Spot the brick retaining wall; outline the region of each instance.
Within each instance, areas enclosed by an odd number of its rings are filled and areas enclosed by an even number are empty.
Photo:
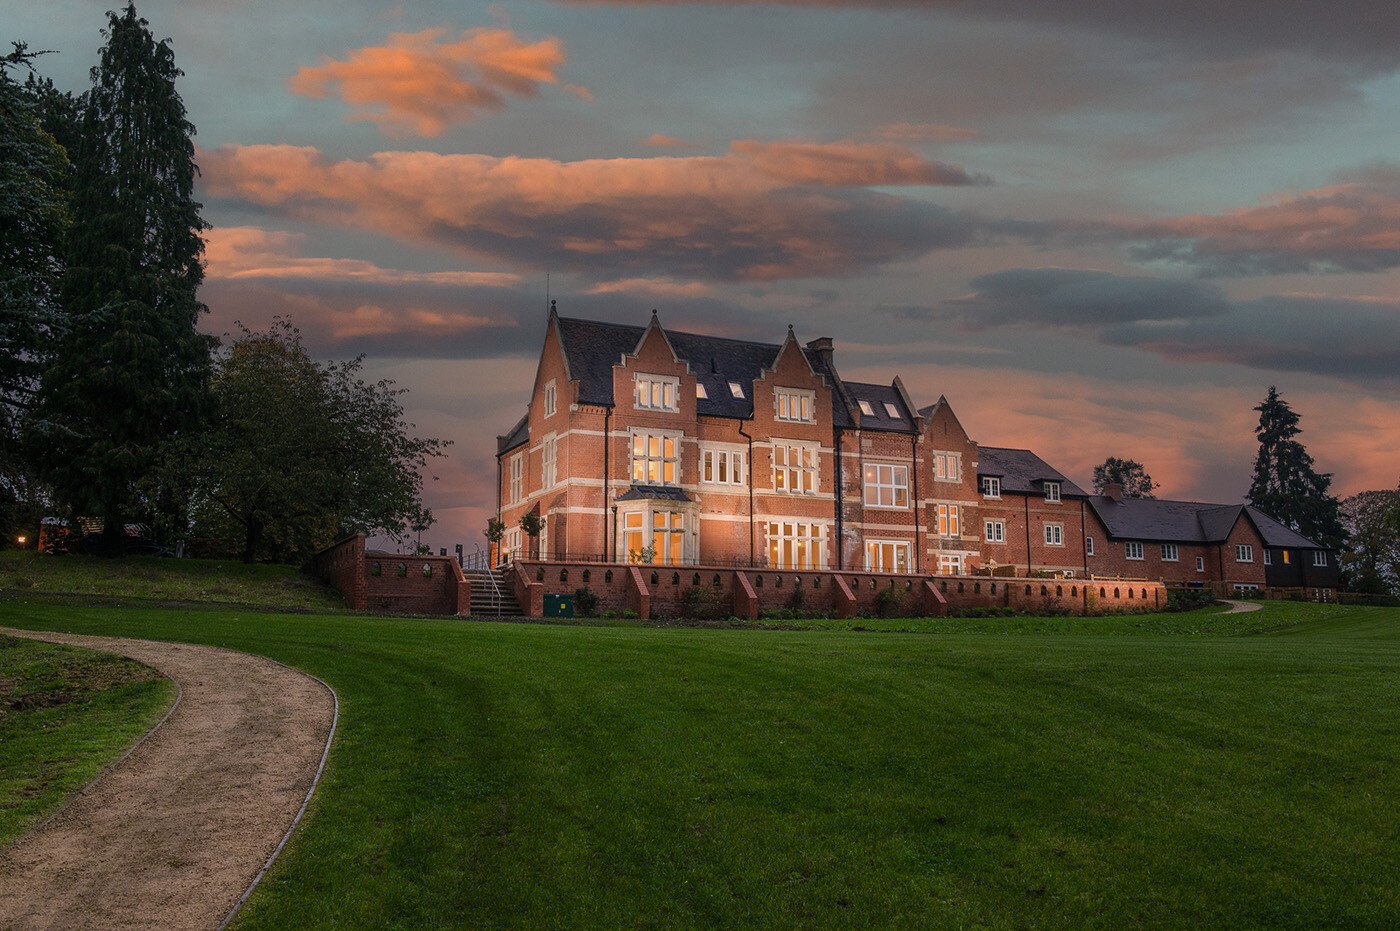
[[[312,562],[316,574],[339,591],[352,609],[423,615],[465,615],[470,613],[470,586],[454,558],[435,556],[413,556],[366,550],[366,537],[356,534],[314,555]]]

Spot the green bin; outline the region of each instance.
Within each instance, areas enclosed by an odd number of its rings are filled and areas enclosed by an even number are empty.
[[[543,601],[543,616],[553,618],[574,618],[574,600],[575,596],[571,594],[559,595],[545,594]]]

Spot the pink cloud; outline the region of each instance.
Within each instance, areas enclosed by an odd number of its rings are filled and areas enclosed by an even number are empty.
[[[558,84],[558,70],[567,60],[561,41],[554,37],[528,43],[506,28],[482,28],[465,31],[456,39],[446,39],[446,29],[434,28],[415,33],[392,33],[386,45],[352,49],[342,61],[327,57],[317,66],[302,66],[288,82],[292,92],[319,99],[335,94],[352,107],[350,119],[372,121],[388,135],[440,136],[448,126],[472,120],[483,111],[497,111],[505,107],[505,94],[534,97],[542,84]],[[570,84],[569,90],[591,100],[588,89]]]
[[[708,296],[713,293],[713,288],[707,283],[653,278],[629,278],[602,282],[592,286],[585,293],[594,295],[601,294],[633,293],[665,297],[691,298]]]
[[[691,145],[685,141],[669,135],[658,132],[650,135],[642,141],[644,145],[659,148],[687,148]]]
[[[920,122],[894,122],[879,127],[876,131],[876,135],[882,138],[906,143],[929,142],[946,142],[967,141],[979,138],[981,134],[975,130],[947,124]]]

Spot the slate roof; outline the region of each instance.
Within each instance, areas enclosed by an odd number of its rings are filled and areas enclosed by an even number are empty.
[[[528,421],[528,411],[507,435],[498,438],[498,454],[504,453],[527,442],[529,438]]]
[[[1030,450],[1021,449],[978,446],[978,476],[1000,477],[1002,493],[1043,494],[1044,481],[1056,481],[1061,483],[1061,497],[1085,497],[1088,493],[1059,471],[1055,469]]]
[[[1184,543],[1220,543],[1226,540],[1242,512],[1247,512],[1267,546],[1309,549],[1324,548],[1282,525],[1254,507],[1240,504],[1226,505],[1158,499],[1125,498],[1119,501],[1096,495],[1088,497],[1089,503],[1112,537],[1119,539]]]
[[[616,501],[643,500],[669,500],[681,502],[689,502],[693,500],[688,494],[678,487],[666,486],[633,484],[629,489],[616,497]]]
[[[911,432],[915,430],[913,414],[906,406],[897,389],[892,385],[883,385],[842,380],[853,401],[867,400],[871,405],[875,416],[865,415],[862,411],[861,430]],[[887,402],[892,403],[899,413],[898,417],[891,417],[883,406]]]

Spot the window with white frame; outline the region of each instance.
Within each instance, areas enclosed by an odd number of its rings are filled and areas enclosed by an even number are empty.
[[[933,456],[934,462],[934,478],[938,481],[956,482],[961,480],[961,457],[959,453],[951,452],[935,452]]]
[[[506,564],[512,562],[521,555],[520,551],[522,542],[522,530],[517,527],[505,530],[499,545],[498,564]]]
[[[874,417],[875,413],[872,406],[868,400],[858,400],[857,403],[859,408],[864,415]]]
[[[1046,523],[1044,526],[1044,533],[1046,545],[1053,546],[1063,546],[1064,540],[1064,528],[1062,523]]]
[[[1165,543],[1161,545],[1161,557],[1162,561],[1175,562],[1179,560],[1178,544]]]
[[[867,506],[889,508],[908,508],[909,499],[908,466],[904,465],[873,463],[867,463],[864,468],[864,502]]]
[[[1092,536],[1086,536],[1085,541],[1085,552],[1087,556],[1094,556],[1094,540]]]
[[[874,572],[905,573],[910,572],[912,546],[908,541],[870,540],[866,543],[865,570]]]
[[[652,514],[652,550],[654,563],[666,565],[679,565],[685,562],[684,555],[684,516],[682,512],[674,511],[655,510]]]
[[[511,458],[509,465],[509,480],[508,503],[517,503],[523,498],[524,461],[526,456],[522,453]]]
[[[645,374],[637,374],[635,378],[634,403],[637,409],[674,412],[678,410],[678,393],[679,381],[677,377]]]
[[[939,536],[956,538],[961,534],[960,521],[960,506],[951,504],[937,504],[936,509],[936,532]]]
[[[744,481],[744,453],[737,449],[705,447],[701,452],[701,481],[708,484],[731,485],[742,485]]]
[[[745,397],[742,385],[740,383],[731,381],[732,382],[728,382],[728,387],[733,398],[742,399]]]
[[[993,521],[989,520],[985,522],[985,538],[987,542],[994,543],[1001,543],[1005,541],[1005,523],[1002,521]]]
[[[1236,562],[1249,563],[1254,561],[1254,553],[1252,544],[1237,544],[1236,549]]]
[[[673,485],[679,483],[679,439],[672,435],[637,432],[632,435],[631,463],[632,481],[656,485]]]
[[[817,447],[810,445],[775,441],[773,447],[773,486],[776,491],[791,494],[812,494],[818,490],[817,458]]]
[[[1196,572],[1205,572],[1205,558],[1202,556],[1196,556]]]
[[[1272,554],[1266,547],[1263,552],[1263,566],[1272,566]],[[1284,551],[1285,557],[1285,563],[1287,563],[1287,550]]]
[[[697,398],[702,399],[708,399],[708,394],[704,384],[697,382],[696,389]]]
[[[1327,556],[1326,551],[1318,550],[1313,552],[1313,565],[1316,567],[1324,567],[1328,565]]]
[[[548,417],[552,416],[556,413],[557,407],[556,382],[551,380],[544,386],[544,416]]]
[[[944,575],[957,575],[962,573],[963,565],[963,558],[962,554],[939,553],[938,558],[938,573]]]
[[[811,423],[815,421],[815,395],[813,391],[780,387],[775,390],[775,418],[780,421]]]
[[[902,416],[896,405],[891,402],[885,401],[883,405],[886,412],[891,419],[900,419]]]
[[[997,499],[1001,498],[1001,478],[986,476],[981,479],[981,492],[984,497],[989,498]]]
[[[556,483],[557,471],[557,439],[551,436],[545,439],[542,444],[542,488],[552,488]]]
[[[1144,545],[1140,542],[1125,542],[1125,558],[1129,560],[1144,560]]]
[[[802,569],[821,568],[824,564],[824,526],[819,523],[785,522],[769,522],[768,528],[769,566],[773,568]]]
[[[1051,482],[1044,483],[1044,499],[1048,502],[1057,502],[1061,501],[1061,482]]]

